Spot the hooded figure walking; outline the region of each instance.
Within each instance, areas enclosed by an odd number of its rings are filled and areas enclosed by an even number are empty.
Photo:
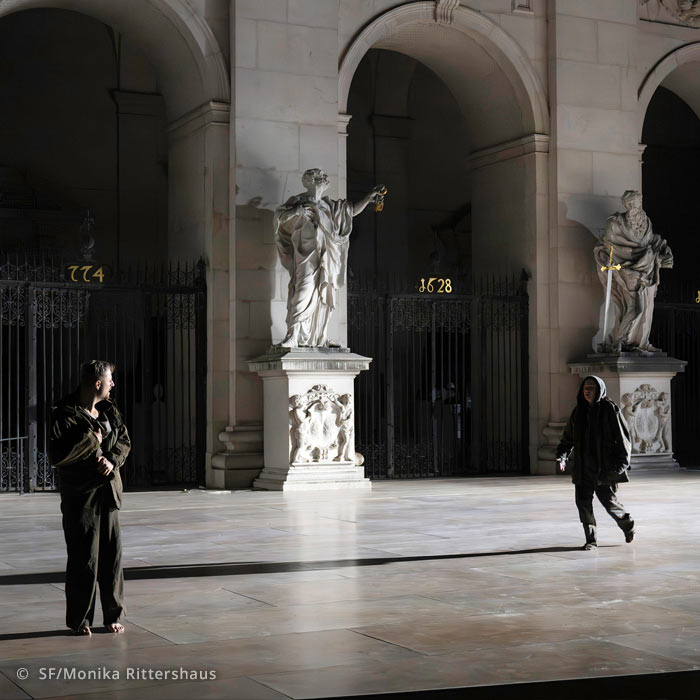
[[[594,492],[598,499],[623,532],[627,543],[632,542],[635,534],[634,520],[617,498],[618,483],[629,482],[627,471],[630,467],[631,443],[629,431],[620,409],[607,395],[605,382],[597,376],[586,376],[582,382],[577,393],[577,404],[570,416],[556,452],[558,462],[561,470],[565,470],[568,458],[573,454],[572,482],[575,486],[575,497],[580,519],[583,525],[585,537],[584,551],[597,548],[596,521],[593,510],[593,498]]]

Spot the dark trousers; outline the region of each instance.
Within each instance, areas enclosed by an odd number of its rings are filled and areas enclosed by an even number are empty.
[[[92,626],[95,610],[97,587],[99,589],[104,625],[113,624],[126,612],[123,603],[123,573],[121,563],[121,539],[119,521],[119,512],[115,505],[110,485],[106,484],[86,494],[77,494],[67,491],[62,493],[61,509],[63,516],[63,527],[67,550],[67,562],[65,592],[67,605],[66,614],[66,623],[69,628],[76,629],[86,624]]]
[[[580,519],[583,525],[597,525],[593,509],[593,497],[594,493],[609,514],[626,534],[634,529],[634,522],[617,497],[618,484],[595,484],[591,482],[585,481],[575,485],[575,497]]]

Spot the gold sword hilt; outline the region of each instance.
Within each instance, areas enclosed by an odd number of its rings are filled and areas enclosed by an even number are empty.
[[[613,254],[614,246],[610,245],[609,266],[601,266],[601,271],[616,270],[621,270],[621,264],[613,265]]]

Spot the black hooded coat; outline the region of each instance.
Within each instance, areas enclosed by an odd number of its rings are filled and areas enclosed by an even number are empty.
[[[630,468],[631,444],[629,431],[625,420],[618,406],[608,398],[605,382],[601,378],[592,375],[584,378],[577,393],[577,404],[569,418],[556,452],[558,458],[563,456],[568,459],[573,456],[570,469],[573,483],[578,484],[586,480],[592,480],[597,484],[613,484],[630,481],[626,472]],[[598,395],[593,404],[589,404],[584,397],[583,390],[584,382],[589,379],[595,380],[599,387]]]

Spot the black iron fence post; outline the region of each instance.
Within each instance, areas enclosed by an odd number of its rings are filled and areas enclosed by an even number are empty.
[[[26,473],[29,491],[35,490],[37,483],[38,460],[37,443],[38,400],[37,389],[37,313],[36,290],[33,286],[28,285],[25,297],[27,303],[25,316],[26,322],[26,368],[25,372],[26,404],[25,412],[26,420],[26,435],[25,464],[24,469]],[[23,483],[20,487],[20,493],[22,493]]]
[[[207,408],[206,404],[207,378],[206,368],[207,364],[206,351],[207,336],[206,277],[206,264],[201,257],[195,267],[194,281],[195,293],[196,377],[196,467],[197,484],[201,486],[205,486],[205,470],[207,431]]]

